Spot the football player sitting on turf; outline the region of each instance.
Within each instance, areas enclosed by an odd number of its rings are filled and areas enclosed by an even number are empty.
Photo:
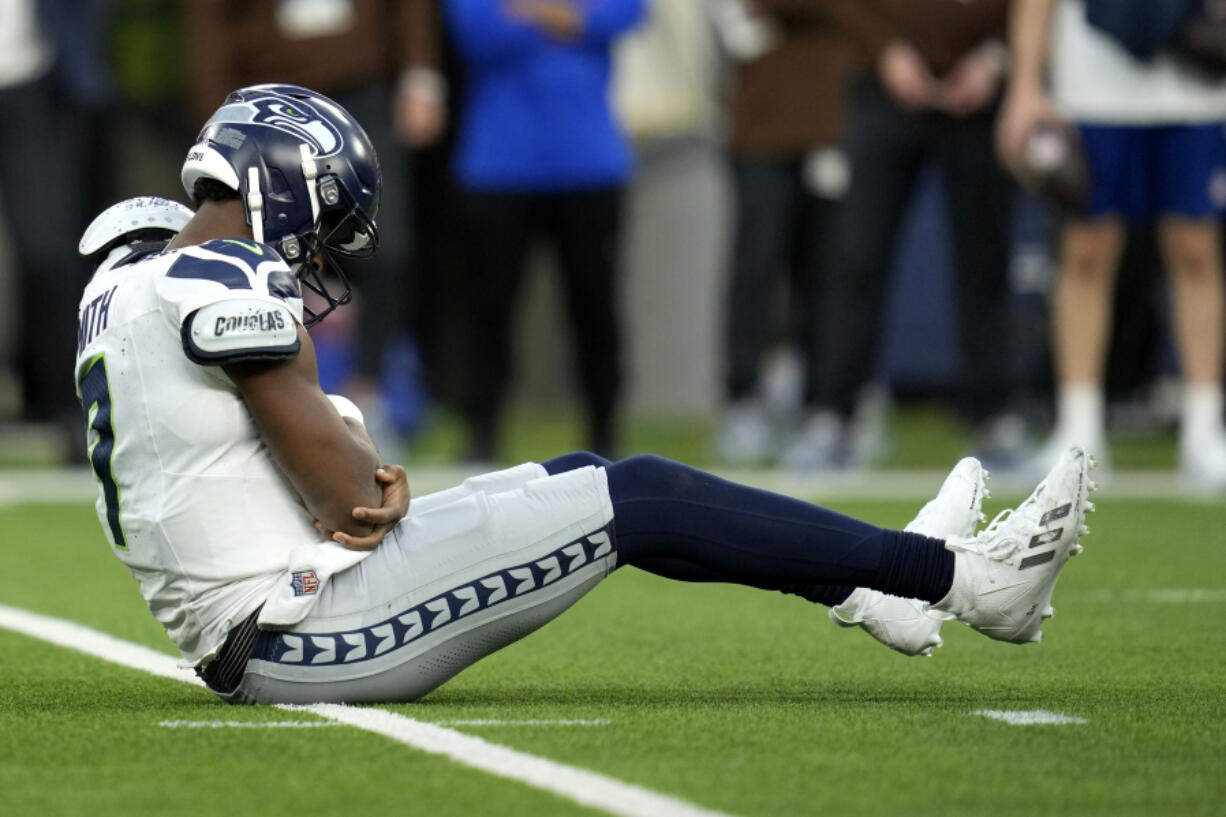
[[[165,247],[131,249],[142,238],[109,228],[114,246],[82,297],[76,379],[88,419],[90,458],[99,484],[98,517],[115,553],[136,577],[151,611],[184,656],[219,696],[231,702],[403,701],[418,698],[478,660],[549,622],[618,567],[629,565],[678,580],[735,582],[835,606],[839,617],[905,654],[931,653],[942,618],[956,618],[999,641],[1037,641],[1059,571],[1078,546],[1091,483],[1087,456],[1071,448],[1020,509],[975,535],[986,475],[973,459],[960,462],[937,495],[904,531],[883,529],[804,502],[728,482],[672,461],[642,455],[614,463],[583,452],[475,477],[454,488],[411,500],[404,469],[382,464],[352,402],[320,391],[309,326],[349,297],[323,276],[333,254],[367,254],[375,248],[380,179],[378,162],[361,127],[337,104],[304,88],[271,84],[237,90],[206,124],[181,171],[195,211]],[[318,313],[304,308],[301,285],[324,298]]]

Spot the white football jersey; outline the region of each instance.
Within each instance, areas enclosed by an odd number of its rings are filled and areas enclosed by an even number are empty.
[[[278,582],[287,582],[292,551],[321,547],[312,517],[262,444],[248,410],[220,364],[239,360],[287,358],[297,354],[302,305],[297,279],[272,248],[252,242],[226,239],[154,256],[98,272],[86,287],[80,306],[76,382],[87,416],[91,464],[99,483],[98,516],[114,552],[139,581],[143,597],[189,664],[198,664],[216,653],[231,629],[262,604]],[[318,587],[319,576],[301,576],[293,592],[303,594],[301,610],[304,616]]]
[[[1226,80],[1210,77],[1182,64],[1170,54],[1161,53],[1146,61],[1137,60],[1109,35],[1098,30],[1087,22],[1084,0],[1061,0],[1053,10],[1051,72],[1052,93],[1057,105],[1070,117],[1084,123],[1142,126],[1189,124],[1210,124],[1226,121]]]

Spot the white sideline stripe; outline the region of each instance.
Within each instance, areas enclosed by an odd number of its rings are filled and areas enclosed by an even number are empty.
[[[0,604],[0,627],[147,673],[204,687],[203,683],[192,670],[181,668],[173,657],[146,647],[124,641],[76,623],[39,614],[18,608]]]
[[[971,713],[971,714],[1001,721],[1013,725],[1031,725],[1052,724],[1056,725],[1073,724],[1086,724],[1088,719],[1042,710],[1009,711],[1005,710],[979,710]]]
[[[298,728],[331,727],[341,725],[332,721],[323,722],[315,721],[269,721],[261,722],[220,720],[204,721],[165,720],[159,722],[158,726],[170,728]],[[609,719],[540,719],[514,720],[477,719],[449,720],[431,722],[422,722],[442,726],[603,726],[612,723]]]
[[[333,704],[315,704],[303,709],[355,726],[382,734],[409,745],[449,757],[461,763],[562,795],[580,804],[625,817],[655,817],[660,814],[675,817],[716,817],[720,814],[683,801],[615,780],[596,773],[519,752],[481,739],[432,724],[420,722],[376,708],[356,708]]]
[[[335,727],[341,724],[328,721],[276,721],[260,722],[238,721],[200,721],[164,720],[159,722],[158,726],[169,728],[306,728]]]
[[[1137,588],[1120,590],[1102,589],[1088,591],[1085,595],[1086,600],[1099,603],[1134,602],[1160,604],[1226,603],[1226,588]]]
[[[705,809],[697,805],[589,771],[538,757],[439,726],[419,721],[378,708],[361,708],[335,704],[319,704],[304,706],[278,705],[279,710],[309,712],[332,721],[380,734],[420,750],[450,758],[460,764],[526,784],[580,804],[623,817],[653,817],[666,814],[672,817],[732,817],[726,813]],[[204,686],[191,670],[182,670],[172,656],[121,640],[79,624],[0,604],[0,627],[150,674]]]
[[[448,720],[433,722],[437,725],[456,726],[603,726],[611,724],[611,719],[537,719],[515,720],[480,719]]]

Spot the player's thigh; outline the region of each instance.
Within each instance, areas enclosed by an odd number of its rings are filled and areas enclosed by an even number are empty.
[[[1155,151],[1158,170],[1156,201],[1157,214],[1164,217],[1173,217],[1181,221],[1211,221],[1216,219],[1226,207],[1226,140],[1223,136],[1223,126],[1221,122],[1209,124],[1179,125],[1159,129],[1156,139]]]
[[[587,468],[533,480],[507,492],[476,494],[409,516],[374,554],[351,569],[332,578],[312,613],[292,628],[261,633],[239,689],[233,697],[236,702],[404,701],[417,699],[478,660],[537,629],[573,604],[612,570],[615,560],[610,528],[612,513],[603,469]]]

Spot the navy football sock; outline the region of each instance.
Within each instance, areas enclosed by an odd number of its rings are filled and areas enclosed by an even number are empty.
[[[588,451],[576,451],[545,461],[542,465],[550,475],[554,475],[581,468],[590,465],[598,467],[606,467],[612,465],[612,461]]]
[[[724,581],[792,593],[826,604],[841,602],[852,587],[867,586],[898,595],[935,602],[946,595],[952,582],[954,558],[941,541],[914,533],[884,529],[809,503],[734,483],[684,465],[654,456],[637,456],[605,466],[613,505],[618,561],[672,578],[690,581]],[[575,454],[545,463],[552,474],[586,464],[603,465],[595,455]]]

